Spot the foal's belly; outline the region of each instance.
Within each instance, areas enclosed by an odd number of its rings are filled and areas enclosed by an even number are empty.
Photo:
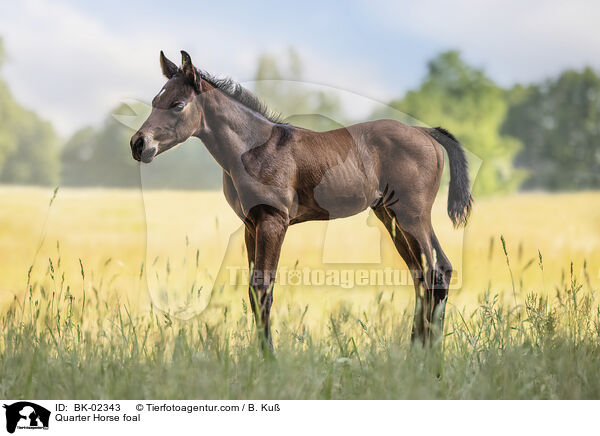
[[[351,173],[343,168],[330,171],[316,186],[305,189],[298,193],[298,206],[294,214],[293,221],[297,222],[311,220],[318,220],[348,217],[360,213],[371,205],[375,201],[377,193],[377,185],[362,174],[357,172]]]
[[[322,209],[326,211],[330,219],[346,217],[354,215],[364,210],[369,206],[371,202],[362,188],[362,186],[346,186],[342,188],[334,185],[327,184],[319,185],[314,191],[314,199],[316,204]]]
[[[377,183],[366,159],[358,159],[355,155],[351,155],[344,161],[328,169],[317,186],[314,187],[314,200],[320,207],[329,212],[330,218],[340,218],[354,215],[364,210],[375,200],[377,193]]]

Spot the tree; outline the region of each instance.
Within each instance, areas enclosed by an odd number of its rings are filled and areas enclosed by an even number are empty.
[[[15,101],[5,82],[0,79],[0,182],[5,183],[32,184],[47,185],[57,183],[58,179],[60,162],[58,157],[59,143],[58,138],[51,124],[40,119],[34,112],[26,110]],[[0,38],[0,68],[4,59],[4,52],[2,42]]]
[[[529,176],[523,186],[527,189],[540,188],[553,190],[568,189],[588,189],[600,187],[600,77],[589,67],[580,72],[566,70],[557,78],[542,83],[528,86],[516,85],[508,94],[512,104],[503,127],[504,132],[520,139],[524,146],[516,158],[515,165],[529,169]]]
[[[12,152],[7,154],[2,172],[0,174],[0,180],[4,183],[46,185],[54,185],[58,183],[60,163],[58,157],[59,141],[50,123],[42,121],[32,112],[22,110],[12,128],[16,130],[15,141],[16,146]]]
[[[113,118],[112,115],[108,115],[102,127],[98,130],[89,127],[79,130],[65,145],[61,154],[61,159],[63,163],[62,180],[64,185],[89,186],[126,187],[139,186],[139,173],[136,162],[132,159],[129,147],[129,139],[133,132]],[[119,107],[115,111],[124,111],[126,107]]]
[[[7,156],[15,151],[17,140],[17,135],[14,126],[18,117],[17,113],[18,109],[16,104],[12,98],[7,86],[3,81],[0,81],[0,119],[2,122],[0,125],[0,175],[2,172]]]
[[[457,51],[449,51],[440,54],[428,63],[428,72],[418,89],[408,92],[403,98],[392,101],[389,106],[434,127],[440,125],[446,128],[460,140],[464,147],[483,160],[475,181],[474,192],[481,194],[512,191],[518,187],[524,176],[522,172],[513,169],[512,161],[520,146],[519,141],[512,137],[500,134],[500,129],[508,108],[503,90],[499,87],[479,69],[471,67],[464,62]]]

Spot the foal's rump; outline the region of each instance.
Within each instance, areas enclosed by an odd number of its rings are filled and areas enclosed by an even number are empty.
[[[379,192],[394,190],[396,199],[401,201],[403,197],[415,199],[424,207],[431,206],[439,188],[443,166],[443,147],[448,153],[450,167],[450,179],[448,199],[448,213],[455,227],[466,224],[470,212],[472,201],[468,172],[468,165],[463,147],[450,132],[440,127],[432,128],[409,126],[398,121],[386,119],[350,126],[354,129],[353,137],[362,138],[371,145],[379,165]]]

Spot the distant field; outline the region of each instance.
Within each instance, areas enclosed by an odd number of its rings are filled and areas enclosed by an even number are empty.
[[[464,233],[451,228],[443,196],[436,202],[433,221],[439,239],[456,270],[455,289],[450,292],[442,379],[437,378],[439,358],[409,346],[410,315],[415,300],[411,283],[390,287],[371,278],[357,285],[359,271],[402,270],[404,266],[377,220],[367,213],[329,223],[309,223],[291,227],[284,245],[280,267],[288,282],[276,287],[273,316],[277,363],[263,363],[255,351],[251,320],[247,313],[244,271],[246,264],[240,224],[220,192],[205,192],[61,189],[50,208],[51,189],[0,186],[0,312],[3,316],[0,343],[0,397],[91,397],[244,398],[248,397],[317,398],[600,398],[598,301],[592,296],[600,284],[600,193],[524,194],[476,200],[471,220]],[[319,281],[330,273],[342,280],[330,286]],[[512,276],[500,240],[504,235]],[[110,372],[127,379],[111,381]]]

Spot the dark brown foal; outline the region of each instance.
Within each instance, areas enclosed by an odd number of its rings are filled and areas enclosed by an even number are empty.
[[[194,67],[188,54],[182,51],[182,67],[178,67],[161,53],[161,67],[168,81],[153,101],[151,115],[131,139],[132,154],[136,160],[149,163],[159,154],[193,136],[200,139],[223,169],[223,189],[227,201],[246,226],[245,239],[251,271],[249,296],[264,348],[271,349],[270,312],[273,299],[273,287],[282,244],[289,225],[311,220],[327,220],[354,215],[371,206],[388,230],[398,251],[412,272],[417,296],[412,338],[426,344],[431,342],[436,333],[441,333],[452,268],[436,237],[431,224],[431,209],[439,187],[443,168],[443,148],[447,151],[450,163],[450,181],[448,201],[448,213],[455,226],[465,225],[472,203],[464,151],[454,136],[442,128],[412,127],[393,120],[381,120],[358,124],[326,132],[316,132],[282,123],[265,108],[254,95],[231,80],[218,80]]]

